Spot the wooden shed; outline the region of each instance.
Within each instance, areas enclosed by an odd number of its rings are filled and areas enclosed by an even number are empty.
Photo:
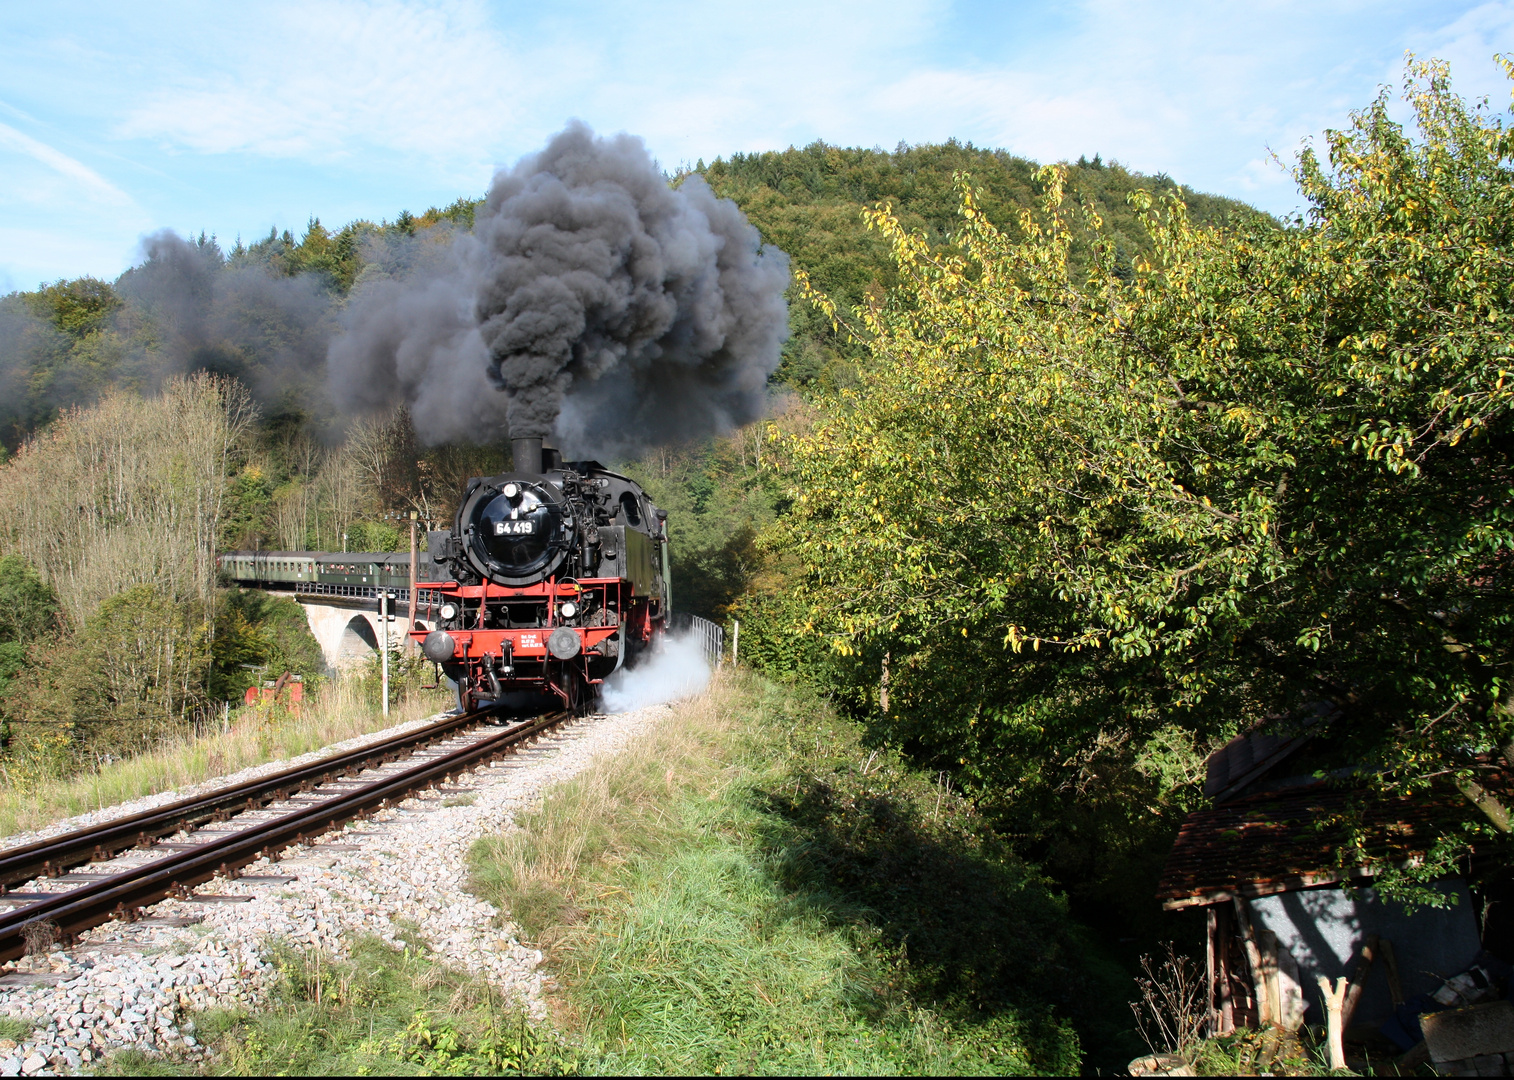
[[[1157,896],[1167,909],[1204,908],[1207,918],[1207,971],[1211,1033],[1225,1035],[1239,1026],[1296,1029],[1302,1024],[1325,1024],[1326,1005],[1317,979],[1347,977],[1353,987],[1347,1022],[1363,1040],[1394,1016],[1395,1007],[1418,994],[1430,994],[1477,959],[1482,949],[1477,915],[1466,881],[1454,877],[1434,884],[1452,902],[1448,907],[1407,910],[1380,897],[1371,885],[1372,871],[1343,865],[1337,857],[1353,820],[1373,858],[1397,864],[1422,857],[1448,829],[1458,829],[1476,812],[1456,790],[1390,798],[1350,782],[1348,771],[1321,778],[1317,770],[1304,772],[1294,758],[1326,725],[1323,711],[1303,721],[1238,738],[1211,757],[1206,792],[1214,804],[1187,817],[1166,864]]]

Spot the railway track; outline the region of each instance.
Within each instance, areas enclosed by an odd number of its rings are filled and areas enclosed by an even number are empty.
[[[482,725],[482,713],[462,715],[346,753],[96,826],[0,852],[0,904],[14,905],[0,913],[0,962],[16,959],[44,940],[70,938],[113,918],[134,920],[141,908],[173,896],[189,898],[190,890],[217,876],[234,877],[241,868],[265,856],[275,860],[286,847],[311,843],[319,836],[514,751],[573,717],[562,711],[521,721],[499,730]],[[140,849],[147,861],[131,866],[102,866],[96,871],[74,869],[108,861],[131,849]],[[48,878],[46,891],[8,892],[13,884]],[[186,832],[187,841],[162,840]]]

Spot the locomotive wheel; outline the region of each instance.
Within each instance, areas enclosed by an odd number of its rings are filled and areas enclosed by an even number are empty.
[[[557,676],[553,680],[553,688],[563,700],[566,708],[576,716],[582,716],[587,712],[592,696],[582,673],[571,667],[564,665]]]

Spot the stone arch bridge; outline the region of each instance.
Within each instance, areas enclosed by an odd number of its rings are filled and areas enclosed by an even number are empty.
[[[313,582],[276,583],[266,582],[259,585],[270,593],[292,598],[301,604],[312,632],[321,648],[328,670],[333,672],[361,664],[377,654],[384,633],[380,611],[379,588],[369,586],[335,585]],[[432,630],[435,619],[426,619],[427,603],[432,597],[427,590],[418,590],[416,615],[410,616],[409,589],[388,589],[395,598],[390,603],[388,631],[391,649],[403,649],[407,628]]]

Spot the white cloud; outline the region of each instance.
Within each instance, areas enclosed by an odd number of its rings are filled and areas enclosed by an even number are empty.
[[[44,165],[53,172],[71,181],[89,196],[117,205],[129,205],[132,201],[126,193],[96,172],[77,160],[36,139],[4,123],[0,123],[0,148],[9,149]]]
[[[225,9],[237,13],[201,29],[199,47],[219,56],[210,75],[205,64],[188,64],[167,73],[140,103],[130,108],[116,130],[118,137],[151,139],[167,146],[209,154],[240,153],[263,157],[330,161],[377,147],[413,154],[446,158],[487,156],[482,149],[517,118],[521,70],[479,4],[463,2],[410,3],[319,0]]]
[[[988,41],[969,58],[932,47],[917,25],[940,11],[911,5],[915,23],[901,37],[873,39],[868,52],[852,53],[844,20],[795,44],[776,71],[766,72],[747,57],[697,61],[685,78],[702,80],[700,101],[690,104],[669,91],[677,76],[669,75],[628,92],[619,103],[600,100],[601,115],[638,122],[656,148],[674,144],[683,157],[821,138],[846,143],[934,142],[953,136],[1045,161],[1099,152],[1147,172],[1165,171],[1194,188],[1238,195],[1280,212],[1297,205],[1296,191],[1287,168],[1305,138],[1346,123],[1351,109],[1366,106],[1383,82],[1399,83],[1405,50],[1451,58],[1459,89],[1475,93],[1497,91],[1502,109],[1508,92],[1490,58],[1496,50],[1514,51],[1514,4],[1493,2],[1461,14],[1418,0],[1322,3],[1285,0],[1245,5],[1089,0],[1072,10],[1054,38],[1017,40],[1012,27],[997,49]],[[863,25],[888,21],[851,12]]]
[[[1451,61],[1458,90],[1507,106],[1509,85],[1490,60],[1494,51],[1514,52],[1514,0],[1260,0],[1244,5],[1195,0],[1089,0],[1057,6],[982,0],[750,0],[698,5],[685,0],[553,0],[249,0],[236,6],[153,0],[131,7],[58,0],[65,8],[16,5],[0,17],[0,94],[15,104],[0,135],[0,229],[39,254],[6,247],[3,261],[18,281],[44,265],[92,252],[73,272],[122,267],[137,234],[167,222],[244,236],[299,224],[312,212],[332,223],[481,192],[494,166],[511,164],[576,116],[600,131],[640,134],[664,165],[813,141],[882,146],[957,138],[1045,161],[1099,152],[1147,172],[1164,171],[1193,188],[1235,195],[1282,213],[1297,205],[1294,184],[1268,151],[1290,163],[1303,139],[1344,121],[1385,83],[1397,87],[1406,50]],[[68,132],[70,155],[32,136],[43,129]],[[44,260],[40,237],[50,229],[61,239]]]

